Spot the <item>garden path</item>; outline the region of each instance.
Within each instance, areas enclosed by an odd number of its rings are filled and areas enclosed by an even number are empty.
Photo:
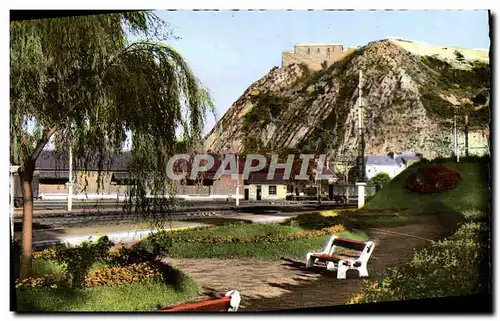
[[[268,311],[272,310],[339,305],[344,304],[352,295],[360,292],[363,283],[363,279],[358,278],[355,271],[344,280],[337,280],[335,274],[319,267],[312,270],[305,270],[305,256],[303,261],[299,262],[283,258],[278,261],[269,261],[257,259],[165,259],[166,263],[176,266],[197,282],[202,290],[200,299],[222,294],[231,289],[237,289],[243,298],[240,305],[240,311]],[[414,251],[426,247],[431,240],[437,240],[447,236],[455,229],[456,224],[451,224],[438,215],[421,215],[417,222],[404,226],[379,229],[368,229],[367,232],[377,244],[368,264],[369,278],[373,280],[380,276],[389,267],[404,263],[410,260]]]

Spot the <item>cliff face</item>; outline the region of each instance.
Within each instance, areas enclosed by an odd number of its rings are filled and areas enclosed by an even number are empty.
[[[463,132],[465,115],[468,114],[469,134],[469,146],[473,151],[488,145],[490,115],[489,110],[489,69],[487,52],[439,47],[425,46],[398,40],[383,40],[370,43],[356,50],[328,68],[313,72],[303,65],[295,64],[282,68],[275,67],[265,76],[251,85],[229,109],[205,139],[206,149],[239,152],[273,151],[285,148],[303,151],[327,152],[335,156],[355,157],[358,139],[358,94],[359,70],[363,73],[362,88],[362,99],[364,107],[365,153],[369,155],[386,154],[390,152],[417,152],[429,157],[440,155],[449,155],[453,150],[453,118],[456,111],[461,146],[465,140]]]

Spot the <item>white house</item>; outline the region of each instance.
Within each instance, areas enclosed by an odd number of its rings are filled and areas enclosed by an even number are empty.
[[[380,156],[376,155],[370,156],[365,157],[365,161],[366,179],[368,180],[380,173],[384,172],[388,174],[392,178],[396,176],[404,170],[413,163],[420,160],[422,158],[414,154],[395,154],[392,156]]]

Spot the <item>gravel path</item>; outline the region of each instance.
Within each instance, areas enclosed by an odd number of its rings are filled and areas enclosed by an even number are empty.
[[[166,258],[165,262],[179,268],[186,273],[200,285],[202,292],[200,299],[215,295],[223,294],[228,290],[237,289],[243,297],[240,306],[240,311],[260,311],[297,308],[334,305],[342,305],[354,294],[361,290],[363,279],[358,278],[355,271],[349,271],[346,280],[337,280],[335,274],[319,267],[309,270],[305,270],[305,255],[303,263],[283,258],[278,261],[268,261],[256,259],[229,259],[225,260],[211,259],[178,259]],[[400,227],[367,230],[372,240],[376,241],[376,247],[369,261],[368,268],[370,275],[369,279],[374,279],[381,275],[387,268],[406,262],[411,259],[414,249],[420,249],[428,245],[430,240],[440,239],[448,235],[454,228],[440,220],[437,215],[426,215],[420,217],[417,223]]]

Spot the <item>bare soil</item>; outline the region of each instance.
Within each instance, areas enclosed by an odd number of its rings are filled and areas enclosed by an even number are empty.
[[[242,299],[239,311],[265,311],[297,308],[342,305],[353,295],[361,291],[363,280],[377,279],[388,268],[409,261],[414,251],[425,247],[433,240],[437,240],[447,236],[456,228],[456,221],[448,222],[437,215],[425,215],[419,217],[418,222],[405,226],[366,230],[371,239],[375,241],[376,246],[368,265],[369,277],[361,279],[357,275],[357,271],[349,271],[345,280],[337,280],[335,272],[328,272],[325,268],[317,267],[305,270],[305,261],[299,262],[283,258],[279,261],[270,261],[255,259],[177,259],[167,258],[164,262],[179,268],[197,282],[202,290],[201,299],[223,294],[229,290],[235,289],[240,292]]]

